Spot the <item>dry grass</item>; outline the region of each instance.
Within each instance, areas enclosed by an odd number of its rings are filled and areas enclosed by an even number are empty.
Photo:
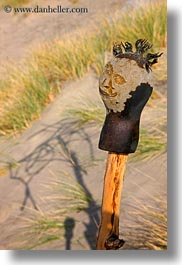
[[[0,102],[1,106],[0,123],[0,133],[5,134],[19,132],[29,126],[32,120],[36,119],[40,114],[42,110],[56,95],[60,91],[62,82],[75,78],[82,77],[91,66],[99,76],[106,62],[106,51],[111,52],[113,41],[123,41],[128,40],[134,43],[139,38],[146,38],[154,44],[155,51],[166,46],[166,1],[161,1],[147,1],[141,5],[122,13],[111,21],[105,21],[100,28],[95,31],[90,31],[89,34],[84,32],[78,33],[70,39],[68,36],[61,40],[57,39],[41,46],[37,48],[33,55],[33,59],[23,62],[20,67],[6,67],[5,79],[0,80]]]
[[[56,206],[56,210],[58,214],[66,212],[67,213],[75,212],[83,210],[88,207],[88,202],[92,199],[87,197],[83,188],[74,178],[67,173],[65,172],[60,173],[58,174],[62,177],[57,178],[53,183],[52,181],[51,189],[53,189],[53,193],[54,194],[49,197],[49,201],[52,201],[52,205]],[[52,173],[54,178],[56,178],[56,175]]]
[[[56,87],[51,87],[44,75],[39,71],[32,66],[28,72],[20,72],[22,73],[15,76],[9,76],[9,80],[4,83],[8,88],[9,84],[9,91],[4,89],[4,87],[2,87],[0,94],[2,94],[1,101],[1,112],[0,133],[5,134],[18,131],[29,126],[31,121],[38,117],[45,105],[49,103],[53,95],[54,95],[58,92]],[[15,87],[19,88],[14,92]]]
[[[129,207],[131,209],[128,213],[132,221],[131,225],[126,226],[126,232],[124,232],[124,236],[127,242],[127,249],[134,249],[157,250],[167,250],[167,203],[165,198],[151,198],[147,201],[147,205],[145,202],[137,201]]]
[[[154,50],[166,46],[166,29],[167,25],[166,21],[167,17],[166,18],[167,12],[167,2],[162,0],[156,1],[148,0],[150,1],[139,1],[138,5],[131,10],[131,9],[124,13],[121,19],[122,23],[118,30],[117,25],[116,26],[116,32],[117,34],[115,38],[121,38],[125,40],[129,40],[134,43],[136,39],[141,38],[148,39],[154,46]]]
[[[13,7],[19,7],[28,3],[29,2],[31,1],[29,0],[11,0],[5,1],[7,0],[1,0],[0,6],[9,5]]]
[[[97,101],[89,100],[85,99],[81,105],[80,103],[80,107],[76,106],[67,110],[65,110],[65,116],[72,121],[74,121],[74,125],[78,128],[81,126],[87,125],[90,124],[94,124],[99,125],[99,128],[102,125],[105,117],[105,110],[103,104],[100,104],[100,102],[95,102]]]
[[[45,203],[49,202],[49,209],[42,211],[41,210],[37,211],[30,209],[28,218],[20,220],[21,226],[18,238],[16,235],[16,244],[18,249],[35,249],[42,245],[45,245],[51,241],[55,241],[58,240],[58,245],[64,238],[65,231],[67,224],[66,220],[74,213],[84,210],[88,207],[88,201],[92,199],[87,197],[83,188],[72,176],[65,172],[61,172],[56,175],[52,173],[54,181],[45,185],[47,190],[52,195],[47,195],[44,199]]]
[[[55,216],[50,214],[46,214],[42,212],[31,212],[32,216],[26,219],[22,219],[20,220],[21,224],[21,228],[20,228],[18,236],[16,236],[16,249],[33,249],[45,244],[51,241],[59,240],[63,238],[64,236],[64,221],[63,217],[58,216],[60,217],[55,218]]]
[[[49,248],[54,247],[52,248],[64,247],[66,229],[73,229],[76,223],[81,221],[76,219],[74,215],[74,220],[71,216],[79,211],[86,209],[88,206],[88,202],[90,199],[86,195],[83,189],[72,177],[67,174],[65,175],[59,174],[59,178],[57,178],[52,183],[47,185],[48,190],[51,190],[53,193],[45,198],[45,202],[49,201],[49,210],[43,212],[30,210],[29,214],[30,214],[29,218],[20,220],[21,224],[21,227],[16,236],[16,249],[40,249],[39,247],[43,245],[45,249],[47,243]],[[145,202],[135,199],[132,205],[127,205],[127,213],[130,218],[129,224],[128,221],[121,230],[126,241],[126,249],[164,250],[167,248],[167,208],[166,197],[164,196],[159,198],[149,197],[145,201]],[[66,220],[73,220],[70,222],[66,222]],[[51,241],[54,245],[50,245]]]
[[[151,157],[159,155],[167,150],[167,105],[166,107],[167,102],[165,101],[167,101],[165,93],[161,94],[157,92],[155,92],[157,96],[157,98],[153,99],[150,100],[148,106],[146,110],[146,115],[143,117],[141,125],[140,136],[139,144],[136,152],[132,157],[133,160],[137,160],[140,156],[140,159],[150,159]]]

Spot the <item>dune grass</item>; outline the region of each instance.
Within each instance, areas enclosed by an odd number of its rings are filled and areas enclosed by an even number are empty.
[[[166,152],[166,137],[162,134],[157,135],[153,133],[149,130],[145,129],[141,129],[140,132],[140,138],[137,150],[135,154],[133,155],[132,156],[132,160],[136,160],[136,162],[139,158],[140,160],[149,159],[152,157],[156,156],[164,152]]]
[[[88,202],[93,198],[88,198],[82,186],[77,183],[67,172],[66,175],[59,173],[52,183],[47,184],[47,190],[52,191],[52,193],[43,200],[49,201],[49,209],[46,211],[41,211],[29,210],[29,217],[25,219],[20,219],[21,227],[15,237],[16,249],[41,249],[43,246],[43,249],[60,249],[65,248],[66,234],[68,230],[73,230],[78,222],[83,222],[76,219],[76,213],[88,208]],[[127,205],[127,213],[130,218],[130,222],[125,224],[121,230],[122,232],[122,236],[126,241],[127,249],[165,250],[167,247],[167,205],[165,196],[159,198],[153,197],[148,197],[147,202],[138,201],[135,197],[133,205]],[[73,239],[76,243],[76,238]]]
[[[49,209],[42,211],[41,210],[37,211],[29,209],[29,217],[27,218],[20,219],[21,227],[19,231],[18,236],[16,234],[16,247],[19,249],[35,249],[52,241],[59,241],[58,244],[60,245],[62,240],[64,246],[66,228],[67,229],[71,229],[73,227],[66,227],[69,226],[74,226],[77,221],[68,222],[74,219],[70,216],[83,210],[88,207],[88,201],[92,199],[86,195],[82,186],[70,175],[66,172],[60,172],[57,174],[52,173],[54,181],[45,185],[46,189],[50,194],[50,195],[45,196],[44,200],[49,202]]]
[[[138,7],[137,7],[130,12],[125,12],[122,18],[122,23],[118,30],[117,25],[116,26],[117,38],[121,37],[126,40],[128,39],[132,42],[136,42],[134,41],[140,37],[148,39],[154,45],[154,49],[161,47],[166,47],[166,25],[167,27],[166,20],[167,10],[166,1],[155,1],[149,0],[151,1],[139,1]]]
[[[9,1],[5,0],[1,0],[0,6],[11,5],[9,6],[15,7],[19,7],[28,3],[29,2],[31,1],[29,0],[7,0]]]
[[[62,82],[82,77],[91,67],[98,76],[103,68],[107,60],[106,53],[111,51],[113,42],[118,41],[123,41],[127,40],[134,43],[139,38],[146,38],[154,44],[154,50],[157,51],[166,46],[166,1],[156,1],[143,2],[135,8],[130,8],[129,12],[122,12],[110,21],[104,21],[96,31],[92,30],[85,32],[80,32],[70,38],[70,36],[66,36],[61,40],[59,39],[43,44],[33,52],[32,56],[21,63],[21,66],[11,67],[6,66],[3,74],[6,78],[0,80],[0,103],[1,107],[0,122],[0,134],[6,134],[20,132],[29,126],[33,120],[39,117],[43,109],[56,95],[60,91]]]
[[[94,124],[99,125],[99,127],[103,124],[105,116],[105,111],[104,106],[98,103],[99,102],[88,101],[88,103],[85,99],[84,103],[86,103],[79,106],[81,107],[74,107],[67,110],[65,110],[65,116],[72,121],[75,121],[75,126],[78,127],[90,124]]]
[[[167,250],[167,203],[164,197],[160,197],[158,198],[149,198],[148,203],[135,201],[129,208],[131,209],[127,212],[132,220],[131,224],[126,227],[126,231],[122,233],[127,243],[127,249],[134,249],[157,250]]]
[[[57,93],[57,87],[51,87],[47,80],[41,71],[38,71],[31,66],[31,70],[29,67],[28,78],[27,73],[23,73],[18,77],[22,80],[10,80],[9,85],[15,86],[18,81],[20,83],[16,86],[20,86],[18,91],[13,91],[13,87],[11,87],[13,96],[11,97],[5,90],[1,99],[5,98],[4,99],[4,107],[2,110],[2,114],[0,126],[0,130],[2,133],[5,129],[6,134],[7,133],[14,131],[14,132],[22,129],[29,126],[31,121],[38,117],[45,105],[49,103],[51,99],[51,97]]]

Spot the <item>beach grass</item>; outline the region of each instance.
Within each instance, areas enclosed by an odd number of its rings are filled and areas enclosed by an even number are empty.
[[[128,212],[129,215],[132,220],[130,223],[130,225],[125,227],[126,231],[122,233],[127,242],[127,249],[138,250],[167,250],[167,202],[165,197],[160,196],[157,198],[148,198],[148,203],[135,201]]]
[[[75,229],[76,224],[83,222],[76,218],[77,213],[86,209],[91,198],[88,198],[81,185],[76,182],[73,177],[68,174],[65,176],[58,174],[56,179],[51,184],[47,184],[48,190],[54,191],[50,195],[46,196],[45,201],[49,201],[49,209],[44,211],[37,211],[30,209],[29,212],[29,217],[20,219],[21,227],[16,236],[16,249],[29,250],[48,249],[60,249],[65,248],[65,241],[67,237],[67,232],[71,233],[71,230]],[[122,235],[126,241],[126,249],[141,250],[139,249],[152,250],[165,250],[167,247],[167,207],[166,196],[159,196],[158,198],[149,196],[147,199],[147,203],[135,198],[132,205],[127,205],[127,214],[130,218],[130,222],[125,224],[121,223],[125,226],[121,229]],[[76,243],[77,238],[73,239]]]
[[[71,222],[68,220],[73,220],[72,215],[81,211],[82,211],[88,207],[88,203],[91,199],[86,194],[83,188],[71,175],[66,172],[59,172],[56,174],[52,172],[53,181],[44,185],[47,191],[51,195],[47,195],[41,200],[45,201],[49,201],[49,208],[43,211],[40,209],[37,211],[31,209],[27,209],[29,213],[29,217],[24,218],[20,218],[21,226],[18,234],[15,239],[18,249],[35,249],[52,241],[58,241],[60,242],[64,240],[66,229],[71,229],[70,225],[71,226],[75,226],[75,222],[79,222],[77,219]]]
[[[21,7],[21,6],[26,4],[31,1],[29,0],[11,0],[5,1],[7,0],[1,0],[0,6],[11,5],[9,6],[16,7]]]

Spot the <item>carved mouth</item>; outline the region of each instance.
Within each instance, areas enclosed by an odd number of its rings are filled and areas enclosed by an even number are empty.
[[[99,91],[101,95],[106,96],[109,98],[113,98],[117,96],[119,94],[117,92],[111,93],[109,93],[103,90],[99,87]],[[106,88],[107,88],[107,87],[106,86]]]

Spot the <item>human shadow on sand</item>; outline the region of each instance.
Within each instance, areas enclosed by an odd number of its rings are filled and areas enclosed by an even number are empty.
[[[65,249],[67,250],[71,250],[71,240],[73,237],[73,230],[75,226],[75,222],[74,218],[68,217],[67,217],[64,222],[65,233],[64,235],[66,243],[65,245]]]
[[[34,149],[24,157],[18,161],[19,167],[14,169],[10,169],[10,178],[18,181],[24,186],[24,198],[20,209],[24,210],[28,202],[29,201],[34,209],[38,210],[39,207],[36,201],[37,195],[32,185],[30,188],[31,181],[36,178],[42,178],[41,175],[45,175],[49,178],[50,170],[54,172],[67,169],[71,171],[77,181],[82,187],[88,200],[88,207],[84,210],[88,216],[88,223],[84,223],[85,229],[84,235],[91,249],[95,249],[96,243],[96,236],[98,228],[96,224],[99,224],[99,216],[98,211],[100,207],[95,201],[85,182],[85,178],[87,174],[87,170],[86,167],[82,167],[82,163],[80,157],[82,155],[84,160],[86,156],[90,161],[90,165],[97,159],[94,153],[97,146],[93,145],[92,138],[96,136],[97,132],[94,130],[87,130],[82,127],[78,127],[74,121],[71,122],[67,120],[62,120],[48,126],[47,125],[43,125],[41,130],[28,136],[26,140],[26,148],[31,145],[35,145]],[[71,248],[71,235],[68,231],[64,233],[67,238],[66,248]],[[36,145],[34,139],[38,139],[41,139]],[[65,220],[67,223],[69,220]]]

